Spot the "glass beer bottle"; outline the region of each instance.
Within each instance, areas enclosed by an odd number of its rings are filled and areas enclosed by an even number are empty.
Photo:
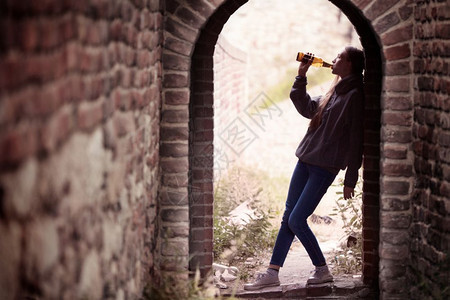
[[[317,57],[314,56],[312,64],[312,66],[317,67],[323,67],[332,68],[332,64],[330,64],[326,62],[321,58]],[[303,60],[304,60],[304,62],[308,61],[311,57],[311,56],[302,52],[298,52],[296,60],[300,62]]]

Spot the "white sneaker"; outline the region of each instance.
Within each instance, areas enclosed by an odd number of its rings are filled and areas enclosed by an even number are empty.
[[[313,275],[308,278],[307,283],[308,284],[319,284],[333,281],[333,277],[330,272],[327,265],[324,266],[316,267],[314,272]]]
[[[278,276],[278,272],[274,270],[269,269],[265,271],[266,272],[256,274],[256,278],[254,282],[253,283],[249,283],[244,285],[244,290],[250,290],[248,291],[258,290],[266,287],[279,286],[280,284],[279,278]]]

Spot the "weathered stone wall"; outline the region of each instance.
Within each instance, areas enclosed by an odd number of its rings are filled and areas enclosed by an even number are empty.
[[[0,8],[0,299],[22,299],[26,296],[35,296],[41,299],[135,299],[141,294],[157,259],[155,232],[156,228],[159,157],[159,126],[161,79],[161,40],[162,16],[159,1],[72,1],[1,1]]]
[[[411,299],[424,299],[431,296],[436,299],[449,297],[449,290],[444,297],[443,290],[449,287],[450,278],[450,122],[450,6],[448,1],[418,1],[414,11],[414,43],[412,48],[414,77],[414,97],[413,140],[415,180],[411,202],[413,215],[410,230],[410,260],[408,270],[408,278],[412,286]]]

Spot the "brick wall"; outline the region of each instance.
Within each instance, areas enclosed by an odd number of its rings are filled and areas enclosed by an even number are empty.
[[[450,245],[450,102],[450,22],[450,7],[447,1],[418,1],[414,11],[414,43],[412,48],[414,79],[414,118],[407,120],[413,123],[412,142],[414,154],[414,169],[415,175],[414,188],[411,201],[413,215],[410,230],[410,263],[408,269],[408,278],[414,287],[410,299],[424,299],[431,296],[437,299],[440,297],[445,298],[442,292],[448,285],[450,278],[450,265],[449,261]],[[447,298],[450,292],[446,293]]]
[[[414,5],[412,1],[391,2],[387,4],[384,0],[373,3],[366,11],[366,15],[373,20],[374,28],[380,36],[385,63],[384,68],[383,93],[381,101],[382,113],[380,136],[381,140],[380,183],[380,209],[379,284],[381,298],[386,299],[393,297],[408,299],[409,288],[406,282],[406,269],[409,254],[408,247],[409,241],[407,237],[411,219],[410,200],[414,178],[412,169],[413,157],[411,144],[413,88],[413,80],[411,73],[412,26],[414,22],[412,14]]]
[[[247,69],[248,67],[247,54],[241,50],[230,44],[224,36],[220,35],[216,45],[213,58],[214,62],[214,132],[215,136],[214,145],[215,153],[214,164],[215,180],[221,176],[239,157],[238,153],[231,151],[229,143],[227,143],[226,130],[235,119],[243,116],[245,108],[249,105],[248,88],[248,76]]]
[[[162,16],[158,1],[87,1],[1,1],[0,6],[0,283],[0,299],[22,299],[27,296],[35,296],[41,299],[102,299],[106,298],[135,299],[140,295],[157,260],[155,232],[156,228],[159,157],[159,116],[161,81],[161,40]]]
[[[213,54],[222,26],[246,0],[158,0],[74,1],[0,1],[0,254],[0,294],[6,299],[27,295],[40,295],[45,299],[104,298],[137,298],[151,275],[157,280],[164,273],[186,279],[189,270],[200,269],[205,276],[212,265],[212,243],[214,100]],[[364,256],[363,276],[366,283],[378,284],[382,299],[421,299],[438,292],[448,273],[433,274],[442,266],[449,249],[449,126],[449,10],[446,1],[332,0],[348,17],[355,26],[367,55],[364,166]]]

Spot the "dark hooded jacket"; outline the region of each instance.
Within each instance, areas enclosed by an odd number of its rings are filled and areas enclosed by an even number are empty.
[[[341,80],[336,86],[335,90],[323,112],[322,117],[322,121],[317,129],[313,129],[310,127],[297,149],[296,154],[300,161],[324,168],[335,174],[339,173],[339,169],[347,169],[345,176],[344,185],[348,187],[354,188],[358,179],[358,170],[362,164],[363,141],[363,117],[364,99],[363,82],[362,75],[351,75]],[[298,112],[303,116],[310,119],[314,116],[319,106],[321,96],[313,98],[306,92],[307,81],[305,77],[297,76],[291,90],[290,97]]]

